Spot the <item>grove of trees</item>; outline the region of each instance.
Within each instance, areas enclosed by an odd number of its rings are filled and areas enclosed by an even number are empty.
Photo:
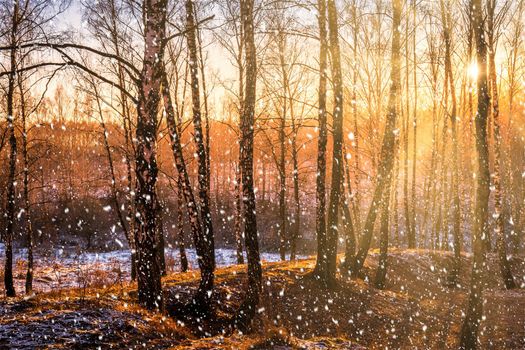
[[[215,249],[233,246],[239,264],[246,263],[247,276],[244,300],[227,326],[247,332],[258,309],[262,287],[261,250],[278,252],[281,260],[295,260],[300,255],[316,255],[316,266],[307,276],[330,290],[343,278],[361,279],[368,254],[378,247],[380,258],[373,284],[382,290],[387,279],[389,248],[450,251],[447,286],[458,289],[463,253],[473,253],[470,288],[460,340],[461,349],[476,349],[482,317],[486,254],[497,253],[501,278],[507,290],[519,287],[510,269],[511,256],[525,252],[524,130],[525,87],[525,0],[319,0],[315,1],[195,0],[0,0],[0,114],[0,226],[5,254],[4,280],[6,297],[17,295],[13,282],[13,247],[27,247],[26,293],[32,294],[36,248],[79,245],[88,250],[115,249],[115,239],[122,237],[131,252],[132,279],[137,281],[138,302],[148,309],[206,317],[213,314],[212,293],[215,287]],[[182,271],[189,269],[185,250],[189,245],[196,250],[201,282],[188,305],[171,305],[164,302],[161,278],[166,272],[164,246],[175,246],[180,253]]]

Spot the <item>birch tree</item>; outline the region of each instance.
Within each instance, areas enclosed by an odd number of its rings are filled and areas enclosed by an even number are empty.
[[[478,334],[483,312],[483,297],[484,283],[483,279],[485,267],[485,242],[488,236],[488,205],[490,192],[489,187],[490,183],[489,156],[487,136],[487,126],[490,103],[487,74],[487,47],[485,39],[485,21],[481,0],[470,0],[470,16],[473,23],[474,38],[476,50],[476,59],[478,68],[477,83],[477,92],[478,96],[477,109],[475,120],[475,132],[478,167],[476,177],[476,200],[473,239],[473,263],[470,289],[466,314],[461,330],[459,349],[476,349],[478,345]]]
[[[243,27],[246,69],[245,89],[243,107],[240,120],[241,139],[240,148],[240,161],[243,195],[245,230],[245,243],[247,255],[248,283],[245,297],[233,320],[233,324],[243,332],[248,329],[252,320],[256,313],[262,287],[262,270],[260,258],[257,227],[256,202],[254,188],[253,165],[254,120],[255,114],[257,71],[257,62],[255,40],[254,15],[254,0],[240,0],[240,6],[241,22]]]
[[[369,250],[377,214],[382,202],[384,192],[389,188],[389,179],[393,168],[395,156],[395,143],[396,137],[395,130],[397,115],[397,100],[400,89],[401,82],[400,73],[400,32],[399,34],[401,11],[401,4],[400,0],[394,0],[392,4],[393,16],[392,28],[393,34],[392,40],[391,67],[390,79],[391,81],[388,103],[388,111],[381,151],[377,180],[373,194],[372,202],[367,215],[355,260],[352,267],[352,275],[357,276],[359,275]]]

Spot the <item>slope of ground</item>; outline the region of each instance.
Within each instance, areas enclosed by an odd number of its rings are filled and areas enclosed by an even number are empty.
[[[124,249],[105,252],[97,252],[83,251],[75,248],[67,249],[39,249],[34,252],[34,278],[33,283],[34,289],[43,292],[55,291],[59,289],[82,288],[86,286],[103,286],[106,282],[119,283],[129,280],[131,271],[130,266],[131,255],[129,249]],[[15,289],[19,291],[24,289],[27,267],[26,259],[27,249],[16,249],[14,253],[14,279]],[[218,267],[234,265],[236,261],[236,250],[227,248],[219,248],[215,250],[216,263]],[[170,270],[180,271],[180,254],[178,248],[166,247],[165,254],[167,265]],[[190,269],[197,266],[196,249],[186,249],[186,254]],[[279,261],[279,254],[263,252],[260,257],[264,261]],[[4,246],[0,242],[0,266],[4,266],[5,256]],[[3,285],[0,285],[0,295],[4,292]],[[3,281],[3,268],[0,275]],[[302,259],[306,256],[298,256]]]
[[[451,254],[441,252],[393,250],[389,258],[388,282],[385,290],[377,290],[366,280],[371,279],[377,265],[377,255],[374,251],[367,260],[364,280],[340,279],[339,285],[331,290],[322,289],[307,275],[315,263],[312,258],[289,263],[264,263],[264,290],[259,314],[254,323],[254,335],[221,334],[220,323],[232,315],[243,296],[246,266],[232,266],[218,269],[217,287],[214,295],[216,318],[197,321],[181,317],[175,319],[166,315],[155,315],[141,309],[134,304],[135,288],[133,284],[119,283],[106,287],[63,290],[34,296],[28,299],[0,300],[0,348],[91,348],[206,349],[291,349],[295,348],[316,349],[442,349],[455,349],[465,304],[470,272],[470,258],[464,255],[459,287],[452,289],[445,286],[447,270],[451,262]],[[485,316],[482,326],[481,340],[483,349],[525,349],[525,290],[506,291],[500,283],[496,257],[490,256],[488,265]],[[188,302],[198,283],[198,272],[169,274],[164,280],[167,304]],[[525,286],[525,266],[522,258],[513,257],[513,268],[518,285]]]

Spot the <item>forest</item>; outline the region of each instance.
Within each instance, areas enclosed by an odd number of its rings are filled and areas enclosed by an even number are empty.
[[[0,0],[0,349],[525,349],[525,4],[522,0]]]

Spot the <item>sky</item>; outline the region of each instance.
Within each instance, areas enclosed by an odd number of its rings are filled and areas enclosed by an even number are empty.
[[[236,73],[234,68],[228,59],[226,51],[217,43],[213,39],[208,31],[205,41],[205,50],[207,74],[206,79],[207,79],[208,89],[212,90],[210,94],[210,104],[219,114],[222,109],[222,103],[225,90],[217,80],[218,76],[222,82],[231,80],[236,78]],[[82,19],[83,6],[79,0],[72,0],[70,5],[67,10],[58,17],[55,23],[58,29],[74,33],[74,37],[83,37],[83,40],[89,40],[90,35],[85,27],[86,25]],[[66,78],[71,75],[70,71],[59,75],[64,79],[59,78],[50,84],[48,96],[52,97],[57,86],[61,85],[65,87],[67,92],[73,94],[73,86],[67,86],[65,82],[73,82]]]

